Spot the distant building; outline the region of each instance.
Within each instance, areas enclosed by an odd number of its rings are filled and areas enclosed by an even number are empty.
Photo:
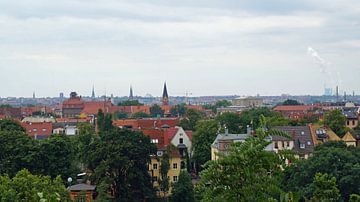
[[[345,142],[347,146],[352,146],[356,147],[357,143],[356,145],[357,141],[350,132],[347,132],[342,139],[342,141],[343,141]]]
[[[253,107],[258,107],[263,106],[263,100],[262,98],[254,97],[240,97],[232,100],[232,105],[235,106],[240,106],[252,108]]]
[[[314,106],[310,105],[279,105],[274,108],[274,111],[281,113],[283,116],[289,118],[293,120],[298,120],[303,118],[307,116],[311,116],[314,115],[310,112],[314,109]]]
[[[50,122],[33,122],[35,123],[29,122],[22,122],[21,125],[23,127],[26,129],[26,133],[30,136],[36,139],[41,139],[48,138],[52,133],[52,123]]]
[[[84,108],[84,102],[80,96],[78,96],[76,92],[72,92],[69,99],[64,101],[62,105],[62,111],[63,117],[67,118],[74,117],[79,117],[79,116]]]
[[[166,82],[165,81],[164,85],[162,99],[162,105],[169,105],[169,98],[167,90]]]

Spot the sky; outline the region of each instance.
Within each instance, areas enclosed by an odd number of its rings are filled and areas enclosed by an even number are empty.
[[[37,97],[58,96],[61,91],[67,95],[73,90],[82,96],[90,95],[93,84],[97,95],[106,95],[124,96],[129,94],[129,85],[133,86],[134,94],[142,96],[149,94],[160,97],[164,82],[167,82],[169,96],[183,96],[187,93],[192,96],[211,95],[278,95],[282,94],[303,95],[322,95],[326,86],[334,88],[337,84],[342,91],[360,93],[360,0],[352,0],[200,0],[63,0],[59,1],[39,0],[0,0],[0,97],[15,96],[31,97],[34,91]]]

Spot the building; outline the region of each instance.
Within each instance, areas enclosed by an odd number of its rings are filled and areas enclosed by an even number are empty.
[[[311,113],[314,108],[314,106],[310,105],[279,105],[274,108],[274,111],[281,113],[283,116],[289,118],[293,120],[298,120],[303,118],[307,116],[312,116],[313,114]]]
[[[62,105],[62,113],[63,117],[68,118],[70,118],[79,117],[84,108],[84,102],[80,96],[78,96],[76,92],[72,92],[70,95],[70,98],[64,101]]]
[[[169,98],[167,88],[166,83],[165,81],[164,85],[162,99],[162,105],[169,105]]]
[[[139,119],[124,119],[114,120],[112,124],[120,128],[125,128],[141,130],[146,129],[166,128],[176,127],[179,123],[179,118],[143,118]]]
[[[238,97],[240,98],[236,98],[231,101],[233,106],[241,106],[250,108],[263,106],[263,99],[258,97]]]
[[[32,137],[36,139],[41,139],[48,138],[52,133],[52,123],[50,122],[21,122],[21,126],[25,128],[27,134]]]
[[[352,146],[356,147],[357,143],[356,145],[357,141],[350,132],[347,132],[343,137],[341,140],[345,142],[347,146]]]
[[[68,187],[67,189],[68,189],[70,193],[70,197],[72,201],[93,202],[91,201],[94,201],[96,192],[96,186],[92,185],[84,184],[85,183],[82,183],[74,185]]]
[[[295,152],[295,157],[302,159],[306,159],[310,157],[310,156],[313,152],[315,145],[313,138],[313,134],[312,134],[310,126],[277,126],[279,127],[275,127],[275,129],[288,133],[288,134],[290,138],[282,137],[272,136],[273,146],[274,151],[277,151],[285,149],[289,149]]]
[[[229,147],[232,143],[239,142],[245,142],[246,139],[250,137],[250,135],[249,133],[245,134],[229,134],[227,130],[222,134],[218,134],[211,146],[211,160],[218,160],[219,158],[219,154],[227,154]]]
[[[359,123],[359,116],[357,110],[359,108],[344,108],[342,113],[346,118],[347,119],[346,122],[346,127],[353,129],[357,127]]]

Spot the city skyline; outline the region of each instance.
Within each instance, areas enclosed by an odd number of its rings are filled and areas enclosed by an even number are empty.
[[[134,95],[146,95],[161,96],[163,82],[167,80],[170,96],[183,96],[187,93],[193,96],[212,95],[279,95],[283,94],[300,95],[323,95],[325,86],[335,89],[336,85],[350,94],[359,92],[360,81],[356,78],[360,73],[358,61],[360,50],[360,22],[358,18],[360,3],[354,0],[316,1],[294,1],[270,0],[267,4],[247,0],[239,2],[231,0],[217,1],[171,1],[157,0],[149,2],[137,0],[133,1],[92,1],[66,0],[59,2],[51,2],[39,0],[29,3],[6,0],[0,2],[0,43],[1,97],[31,97],[34,90],[37,97],[56,97],[61,92],[77,91],[80,95],[91,95],[91,86],[94,85],[97,94],[128,95],[130,85],[134,86]]]

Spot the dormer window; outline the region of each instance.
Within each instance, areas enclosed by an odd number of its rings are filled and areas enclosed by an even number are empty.
[[[301,135],[304,135],[305,134],[304,131],[301,131]]]
[[[179,144],[183,144],[183,138],[179,138]]]
[[[304,143],[300,143],[300,147],[301,149],[305,149],[305,144]]]

